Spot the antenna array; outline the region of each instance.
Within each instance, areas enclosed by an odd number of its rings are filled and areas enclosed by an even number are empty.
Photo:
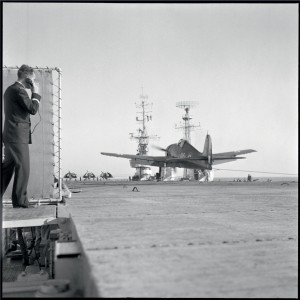
[[[197,125],[191,124],[190,121],[192,118],[189,113],[191,108],[196,106],[200,103],[199,102],[193,101],[181,101],[176,103],[176,107],[183,108],[185,112],[186,113],[182,116],[183,124],[181,121],[179,125],[176,125],[175,123],[175,129],[179,129],[183,130],[184,136],[183,138],[189,142],[191,142],[191,137],[190,135],[191,131],[195,130],[199,128],[200,130],[200,123]]]
[[[193,118],[189,115],[191,107],[196,107],[199,103],[195,101],[181,101],[176,103],[176,107],[183,108],[185,112],[186,113],[182,116],[183,124],[181,121],[179,125],[175,125],[175,129],[179,129],[183,131],[184,135],[183,138],[189,142],[190,144],[191,142],[191,131],[198,129],[200,129],[200,123],[197,125],[191,124],[190,121]],[[188,174],[188,170],[185,168],[183,172],[183,176],[186,178]],[[193,176],[192,174],[189,175]]]
[[[140,97],[141,101],[139,103],[135,103],[136,107],[140,110],[138,111],[137,112],[138,116],[136,116],[136,120],[139,124],[143,125],[137,129],[137,134],[130,133],[130,138],[138,141],[138,147],[137,151],[139,155],[146,155],[148,151],[148,149],[149,139],[153,139],[155,140],[159,139],[159,136],[155,135],[148,135],[146,125],[147,122],[152,121],[152,109],[153,103],[150,103],[146,100],[148,100],[148,96],[143,94],[143,91]]]
[[[150,121],[152,121],[152,105],[154,104],[148,102],[148,96],[143,94],[143,87],[142,89],[142,93],[140,96],[141,101],[135,104],[139,111],[137,111],[138,116],[136,116],[136,121],[143,126],[140,126],[137,130],[137,134],[130,133],[130,138],[137,140],[138,144],[137,153],[139,155],[145,155],[148,153],[148,149],[149,139],[159,139],[158,135],[148,135],[146,125]],[[150,167],[146,166],[142,164],[142,165],[131,159],[130,163],[131,167],[136,168],[136,174],[132,177],[138,178],[138,180],[145,179],[149,179],[152,172]]]

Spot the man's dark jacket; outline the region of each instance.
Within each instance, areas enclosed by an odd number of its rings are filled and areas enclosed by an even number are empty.
[[[38,110],[39,106],[39,101],[33,100],[34,99],[40,100],[41,96],[36,93],[32,93],[31,100],[28,95],[28,94],[23,86],[18,82],[16,82],[7,88],[4,94],[4,106],[5,118],[3,134],[3,142],[14,143],[32,144],[31,135],[31,125],[30,114],[35,115]]]

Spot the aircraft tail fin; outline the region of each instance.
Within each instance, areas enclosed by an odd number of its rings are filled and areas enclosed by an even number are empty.
[[[207,156],[208,158],[208,163],[211,164],[212,164],[212,142],[211,138],[209,134],[207,134],[205,141],[203,152],[203,156]]]

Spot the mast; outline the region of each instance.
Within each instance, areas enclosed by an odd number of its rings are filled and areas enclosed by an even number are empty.
[[[137,155],[147,155],[148,149],[149,139],[156,139],[160,138],[156,135],[148,135],[146,124],[152,120],[152,107],[153,103],[148,103],[148,96],[143,93],[143,87],[142,89],[142,93],[140,96],[140,102],[136,103],[135,104],[138,109],[136,119],[137,123],[141,125],[137,130],[137,134],[130,133],[130,138],[136,140],[138,143],[137,151]],[[147,179],[151,176],[151,168],[137,163],[132,160],[131,159],[130,164],[134,168],[136,168],[136,175],[138,175],[140,179],[144,178]]]
[[[175,129],[181,129],[185,135],[182,137],[190,143],[191,143],[191,131],[196,130],[194,129],[200,128],[200,123],[197,125],[191,124],[190,120],[193,118],[189,114],[191,107],[198,106],[198,102],[194,101],[182,101],[176,103],[176,107],[183,108],[185,112],[186,113],[182,116],[183,124],[181,122],[179,126],[175,125]],[[190,173],[185,167],[183,174],[183,177],[187,179],[188,175],[189,175],[193,177],[193,174],[187,174]]]

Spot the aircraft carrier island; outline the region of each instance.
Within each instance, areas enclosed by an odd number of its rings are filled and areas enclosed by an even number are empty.
[[[220,181],[209,182],[187,181],[181,182],[71,181],[67,184],[73,196],[56,206],[57,214],[51,212],[55,206],[41,206],[28,210],[18,210],[19,215],[33,210],[41,212],[40,221],[29,216],[26,224],[22,221],[24,226],[34,226],[33,222],[45,224],[56,224],[57,228],[51,231],[52,238],[57,234],[54,244],[52,266],[42,267],[48,275],[47,280],[31,283],[31,291],[26,293],[24,282],[26,278],[22,269],[17,270],[14,279],[8,278],[9,266],[8,258],[4,256],[3,271],[3,296],[40,296],[51,292],[48,284],[59,281],[68,281],[69,289],[63,296],[68,297],[172,297],[271,298],[296,298],[298,294],[298,179],[284,181],[266,181],[246,182]],[[11,220],[9,213],[12,208],[6,207],[4,211],[4,228],[9,228],[12,221],[17,227],[16,220]],[[29,281],[25,283],[28,289]]]

